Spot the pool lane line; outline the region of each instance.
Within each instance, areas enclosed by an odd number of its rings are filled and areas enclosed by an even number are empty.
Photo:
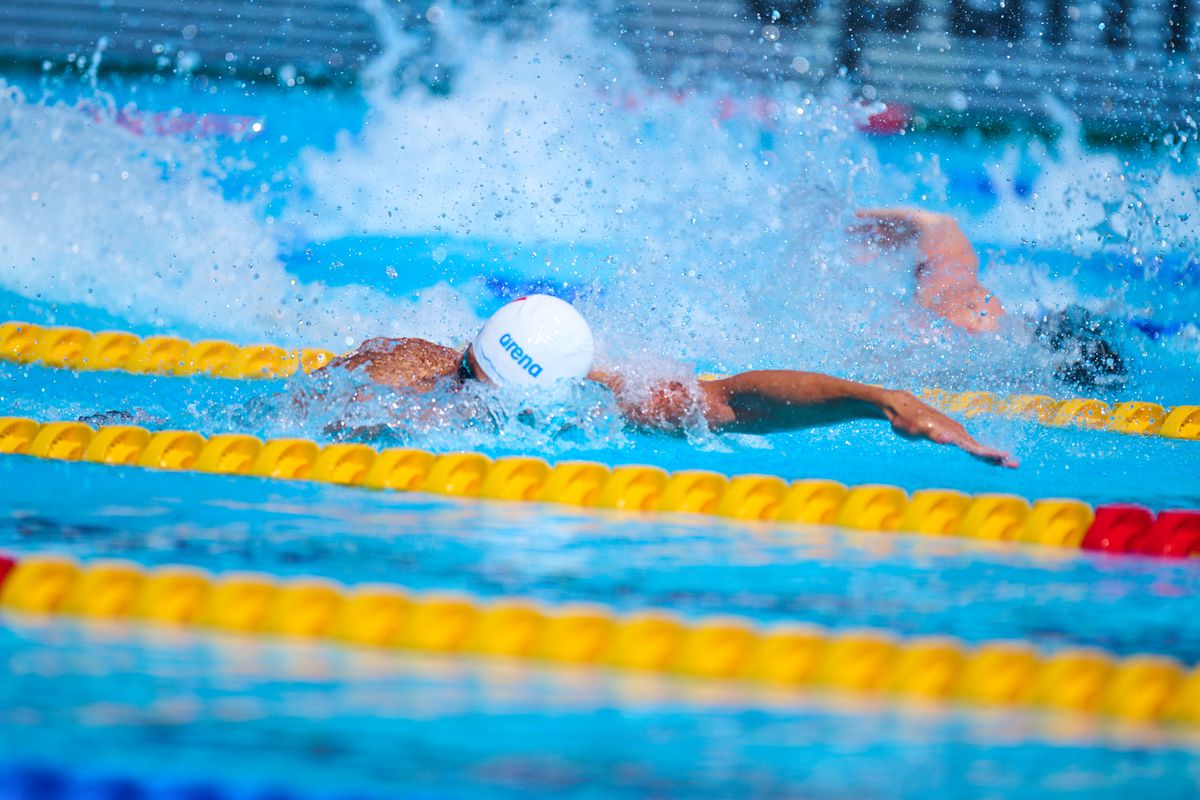
[[[885,631],[857,629],[838,631],[797,623],[760,624],[735,614],[686,619],[661,608],[619,612],[607,606],[587,603],[545,604],[517,596],[486,600],[447,590],[412,593],[397,585],[373,583],[348,586],[314,577],[282,578],[264,573],[230,572],[216,575],[185,565],[145,567],[129,561],[100,560],[84,563],[53,553],[21,556],[0,553],[0,611],[36,615],[68,615],[81,620],[114,620],[444,655],[499,657],[545,664],[572,665],[722,681],[738,681],[778,688],[996,707],[1096,714],[1147,723],[1200,726],[1200,668],[1189,669],[1175,659],[1151,653],[1120,657],[1092,647],[1069,647],[1045,653],[1021,641],[987,641],[972,645],[956,638],[937,636],[902,638]]]
[[[993,393],[977,391],[954,392],[938,389],[925,389],[918,393],[924,400],[948,413],[960,413],[967,417],[989,415],[1028,419],[1050,427],[1071,427],[1190,440],[1200,440],[1200,405],[1184,405],[1167,408],[1155,403],[1136,401],[1121,402],[1110,405],[1098,399],[1077,398],[1062,400],[1043,395],[1021,395],[999,396]]]
[[[208,438],[191,431],[154,431],[127,425],[92,427],[80,422],[40,422],[28,418],[0,417],[0,454],[147,468],[313,481],[381,490],[430,493],[478,500],[560,504],[575,508],[644,513],[685,514],[732,521],[798,525],[826,525],[867,532],[900,532],[1181,559],[1200,555],[1200,510],[1178,509],[1155,512],[1137,505],[1092,506],[1076,499],[1043,499],[1032,503],[1017,495],[993,493],[970,495],[950,489],[921,489],[910,494],[895,486],[872,484],[849,487],[836,481],[816,479],[789,481],[772,475],[726,475],[706,470],[667,471],[653,466],[613,466],[591,461],[565,461],[552,465],[538,457],[516,456],[495,459],[473,452],[437,454],[417,449],[391,448],[380,451],[363,444],[337,443],[322,446],[313,441],[290,438],[263,440],[244,434],[219,434]]]
[[[314,348],[290,350],[273,345],[254,345],[240,346],[223,340],[207,340],[194,343],[175,336],[151,336],[143,338],[131,333],[113,331],[93,333],[79,328],[62,326],[42,326],[16,321],[0,323],[0,360],[80,371],[112,370],[138,374],[181,376],[201,375],[237,379],[265,379],[286,378],[301,370],[311,372],[336,357],[331,351]]]
[[[0,323],[0,360],[80,371],[116,370],[136,374],[171,376],[205,376],[236,379],[281,379],[302,371],[308,374],[335,359],[336,353],[318,348],[288,349],[273,345],[239,345],[215,339],[194,343],[171,335],[141,338],[129,332],[90,332],[76,327],[47,327],[16,321]],[[1003,397],[987,392],[954,392],[927,388],[920,393],[924,399],[946,411],[971,416],[987,414],[1028,419],[1054,427],[1078,427],[1200,441],[1200,405],[1184,405],[1167,408],[1155,403],[1131,401],[1110,406],[1099,399],[1078,398],[1062,400],[1042,395],[1015,395]],[[708,374],[701,379],[720,377]]]

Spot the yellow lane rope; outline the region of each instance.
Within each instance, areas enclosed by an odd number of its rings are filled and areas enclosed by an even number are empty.
[[[174,336],[153,336],[142,338],[128,332],[106,332],[94,333],[75,327],[46,327],[12,321],[0,324],[0,360],[82,371],[117,370],[131,373],[185,376],[200,375],[238,379],[287,377],[302,369],[308,373],[334,358],[333,352],[314,348],[290,350],[272,345],[239,346],[226,341],[208,340],[194,343]]]
[[[127,561],[78,562],[58,555],[0,556],[0,610],[30,614],[64,614],[86,619],[120,620],[431,653],[496,657],[718,680],[732,680],[780,688],[962,704],[970,706],[1024,708],[1104,715],[1139,722],[1161,722],[1190,726],[1200,724],[1200,669],[1189,670],[1174,659],[1157,655],[1118,657],[1095,648],[1071,647],[1046,654],[1022,642],[992,641],[971,645],[950,637],[901,638],[878,630],[831,631],[811,625],[785,624],[762,625],[735,615],[688,620],[661,609],[621,613],[596,604],[547,605],[521,598],[482,600],[457,592],[410,593],[395,585],[367,584],[348,587],[320,578],[281,579],[267,574],[237,572],[215,575],[187,566],[143,567]]]
[[[920,393],[927,402],[947,412],[973,417],[987,414],[1029,419],[1054,427],[1079,427],[1133,434],[1154,435],[1178,439],[1200,440],[1200,405],[1185,405],[1167,408],[1155,403],[1128,401],[1110,405],[1100,400],[1081,398],[1062,400],[1042,395],[1022,395],[1000,396],[987,392],[953,392],[937,389],[927,389]]]
[[[1140,552],[1184,558],[1200,548],[1192,512],[1164,512],[1162,530],[1153,527],[1150,511],[1138,509],[1144,518],[1117,520],[1120,530],[1109,536],[1113,523],[1085,502],[1072,499],[1043,499],[1032,503],[1016,495],[988,493],[972,496],[949,489],[922,489],[909,494],[899,487],[873,484],[850,487],[832,480],[787,480],[769,475],[727,475],[703,470],[666,471],[654,466],[616,466],[590,461],[564,461],[552,466],[541,458],[520,456],[497,458],[470,452],[437,455],[423,450],[394,448],[378,451],[364,444],[335,443],[322,446],[311,440],[287,438],[264,440],[244,434],[219,434],[208,438],[191,431],[152,431],[127,424],[94,428],[79,422],[45,422],[19,417],[0,417],[0,453],[70,461],[287,479],[505,501],[556,503],[575,507],[635,512],[683,513],[745,521],[836,526],[872,532],[898,531],[1061,547]],[[1133,545],[1133,539],[1155,543],[1155,550]]]
[[[83,371],[116,370],[137,374],[189,376],[200,375],[239,379],[290,377],[299,370],[310,372],[329,362],[337,354],[317,348],[291,350],[273,345],[240,346],[221,340],[194,342],[171,336],[138,337],[126,332],[94,333],[75,327],[47,327],[16,321],[0,323],[0,360]],[[1109,405],[1101,400],[1081,398],[1062,400],[1040,395],[1018,395],[1002,397],[986,392],[951,392],[932,388],[921,393],[926,400],[946,411],[972,416],[991,414],[1031,419],[1047,425],[1062,427],[1072,426],[1200,441],[1200,404],[1165,408],[1159,404],[1133,401]]]

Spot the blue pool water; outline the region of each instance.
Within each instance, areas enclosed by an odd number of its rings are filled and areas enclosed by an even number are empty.
[[[952,488],[968,492],[1005,491],[1034,499],[1072,496],[1092,503],[1137,502],[1156,508],[1200,506],[1200,484],[1194,470],[1197,457],[1194,442],[1090,430],[1049,428],[1030,421],[993,416],[976,417],[967,423],[982,439],[1013,450],[1024,466],[1017,470],[999,470],[951,448],[897,438],[882,421],[861,421],[830,428],[763,436],[697,435],[691,443],[680,437],[642,433],[622,428],[602,396],[595,400],[604,414],[599,421],[564,429],[559,418],[501,419],[493,425],[465,429],[455,422],[419,427],[396,424],[396,435],[367,440],[379,446],[415,446],[442,452],[477,450],[496,456],[537,453],[553,460],[590,458],[612,464],[653,464],[669,470],[708,469],[728,474],[771,474],[789,478],[830,478],[850,484],[891,483],[907,489]],[[342,405],[334,403],[301,409],[291,399],[314,386],[314,379],[302,376],[289,381],[243,382],[204,378],[184,379],[137,376],[114,373],[74,373],[0,363],[0,373],[13,389],[0,394],[5,414],[44,419],[74,419],[118,409],[139,413],[138,422],[154,429],[188,429],[210,434],[236,432],[268,437],[295,436],[329,442],[328,426]],[[368,419],[393,420],[391,407],[381,403],[382,411]]]
[[[53,752],[72,761],[86,747],[93,774],[152,773],[169,764],[179,783],[214,783],[214,762],[228,785],[290,787],[323,797],[374,796],[455,798],[545,796],[580,798],[623,796],[752,797],[903,797],[914,791],[936,791],[943,797],[1005,796],[1012,792],[1070,797],[1117,797],[1134,784],[1170,798],[1189,796],[1188,774],[1191,751],[1187,741],[1134,731],[1083,729],[1072,724],[1000,713],[965,715],[928,709],[881,708],[869,703],[833,703],[805,696],[773,697],[725,687],[588,673],[542,672],[502,665],[453,662],[213,638],[145,636],[128,630],[22,625],[0,637],[0,652],[13,673],[5,687],[4,716],[43,721],[19,742],[1,733],[7,752]],[[57,732],[66,727],[80,731],[70,748],[64,748]],[[229,759],[230,748],[254,753],[254,758]]]
[[[590,601],[630,610],[669,607],[688,617],[730,612],[768,622],[799,619],[835,628],[876,627],[909,635],[946,633],[975,641],[1000,638],[1027,639],[1048,647],[1075,644],[1105,647],[1125,654],[1166,649],[1188,661],[1200,661],[1200,634],[1184,623],[1195,601],[1197,575],[1191,565],[1033,549],[1021,546],[813,529],[787,529],[677,517],[664,519],[595,514],[522,504],[480,503],[306,483],[201,475],[182,475],[8,458],[28,477],[6,502],[13,515],[0,532],[0,547],[21,552],[68,552],[82,556],[128,558],[148,564],[190,563],[218,571],[256,569],[284,575],[319,575],[347,583],[394,582],[420,590],[460,590],[486,597],[531,595],[549,602]]]
[[[36,76],[10,73],[0,105],[0,310],[10,320],[347,350],[373,335],[417,335],[457,345],[502,301],[535,288],[573,297],[594,321],[604,360],[637,375],[774,366],[812,369],[914,389],[930,386],[1181,404],[1200,402],[1200,286],[1196,150],[1086,151],[1069,123],[1053,148],[1022,136],[996,142],[922,134],[872,140],[854,131],[855,110],[779,90],[773,119],[713,122],[714,93],[678,101],[640,77],[616,47],[568,28],[541,42],[490,41],[456,54],[460,79],[449,95],[129,79],[82,87]],[[1195,740],[1183,732],[1036,713],[971,712],[499,662],[449,660],[119,625],[84,625],[5,614],[0,641],[0,799],[31,797],[5,765],[36,765],[79,777],[134,776],[168,796],[246,796],[266,786],[319,797],[777,797],[1095,797],[1196,795]],[[37,552],[398,584],[415,589],[671,609],[687,618],[733,613],[757,620],[1031,642],[1047,650],[1079,645],[1200,662],[1195,565],[835,530],[596,514],[228,476],[181,474],[0,457],[0,551]],[[375,444],[577,459],[892,485],[1200,508],[1200,449],[1192,442],[1045,426],[992,416],[966,421],[979,438],[1014,451],[1023,467],[1000,471],[948,448],[898,439],[878,421],[770,436],[648,435],[623,426],[605,392],[585,390],[565,401],[465,429],[452,420],[404,421],[397,396],[348,412],[392,429]],[[1079,302],[1107,319],[1131,369],[1126,385],[1085,391],[1063,386],[1022,322],[999,337],[971,339],[945,331],[913,308],[910,263],[857,264],[841,232],[855,208],[905,202],[954,211],[980,248],[987,281],[1017,318]],[[0,414],[64,420],[122,409],[147,427],[332,440],[328,425],[347,411],[352,378],[249,382],[70,372],[0,363]],[[263,129],[242,141],[140,136],[70,105],[77,97],[150,111],[252,115]]]

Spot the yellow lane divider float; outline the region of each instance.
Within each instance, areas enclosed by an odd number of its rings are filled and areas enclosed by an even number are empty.
[[[0,360],[82,371],[117,370],[138,374],[199,375],[239,379],[288,377],[300,370],[312,372],[336,356],[330,351],[314,348],[291,350],[272,345],[239,346],[229,342],[214,340],[193,342],[173,336],[153,336],[142,338],[127,332],[93,332],[71,327],[45,327],[22,322],[0,323]]]
[[[186,376],[197,375],[240,379],[289,377],[299,370],[310,372],[329,362],[337,354],[317,348],[291,350],[273,345],[240,346],[220,340],[193,342],[173,336],[152,336],[143,339],[126,332],[93,333],[75,327],[47,327],[12,321],[0,324],[0,360],[77,370],[119,370],[132,373]],[[986,392],[950,392],[934,388],[923,392],[923,398],[945,410],[972,416],[994,414],[1026,418],[1057,427],[1076,426],[1200,441],[1200,405],[1185,405],[1168,409],[1155,403],[1125,402],[1111,406],[1095,398],[1060,400],[1038,394],[1002,397]]]
[[[364,444],[335,443],[322,446],[304,439],[262,439],[240,434],[201,435],[191,431],[158,431],[123,425],[94,428],[80,422],[40,422],[28,418],[0,417],[0,453],[60,460],[289,479],[497,500],[556,503],[570,506],[633,512],[687,513],[747,521],[831,525],[865,531],[902,531],[933,535],[1179,557],[1200,554],[1200,512],[1164,511],[1155,520],[1149,510],[1128,506],[1095,508],[1077,499],[1044,499],[1032,503],[1019,496],[1004,494],[971,495],[948,489],[924,489],[908,494],[898,487],[882,485],[847,486],[833,480],[786,480],[770,475],[726,475],[704,470],[669,472],[653,466],[608,466],[599,462],[567,461],[552,465],[539,458],[520,456],[492,459],[480,453],[435,454],[417,449],[392,448],[378,451]]]
[[[1162,436],[1179,439],[1200,440],[1200,406],[1186,405],[1169,408],[1153,403],[1130,401],[1111,405],[1097,399],[1078,399],[1060,400],[1041,395],[1015,395],[1004,397],[987,392],[953,392],[937,389],[926,389],[921,394],[923,399],[945,411],[972,417],[986,414],[1026,418],[1053,427],[1081,427],[1125,433]]]
[[[659,609],[623,613],[595,604],[546,605],[521,598],[482,600],[451,591],[413,594],[393,585],[367,584],[347,587],[319,578],[280,579],[266,574],[239,572],[215,575],[187,566],[142,567],[127,561],[77,562],[69,558],[47,554],[18,558],[0,554],[0,609],[29,614],[67,614],[86,619],[123,620],[434,653],[486,656],[755,683],[772,687],[950,702],[979,706],[1028,708],[1099,714],[1140,722],[1164,722],[1192,726],[1200,724],[1200,669],[1189,670],[1172,658],[1150,654],[1119,658],[1100,650],[1074,647],[1044,654],[1026,643],[999,641],[970,645],[951,637],[900,638],[878,630],[831,631],[815,626],[795,624],[760,625],[739,616],[720,616],[689,620]]]

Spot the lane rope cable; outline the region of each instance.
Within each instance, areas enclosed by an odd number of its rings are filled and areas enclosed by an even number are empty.
[[[396,585],[372,583],[349,586],[313,577],[281,578],[263,573],[233,572],[215,575],[190,566],[170,565],[147,568],[129,561],[99,560],[82,563],[53,553],[17,557],[0,553],[0,610],[25,614],[70,615],[87,620],[117,620],[441,654],[494,657],[756,684],[779,688],[982,706],[1096,714],[1128,720],[1194,726],[1200,723],[1200,668],[1190,670],[1173,658],[1150,654],[1119,657],[1092,647],[1068,647],[1045,653],[1021,641],[986,641],[974,644],[943,636],[903,638],[875,629],[828,630],[814,625],[790,623],[759,624],[741,616],[726,615],[687,619],[658,608],[621,613],[597,603],[566,603],[552,606],[522,598],[479,599],[465,593],[441,591],[411,593]]]
[[[309,373],[330,362],[337,354],[320,348],[287,349],[274,345],[239,345],[219,340],[193,342],[174,336],[139,337],[129,332],[91,332],[75,327],[42,326],[16,321],[0,323],[0,360],[80,371],[117,370],[135,374],[174,376],[206,376],[235,379],[276,379],[289,377],[300,371]],[[1029,419],[1054,427],[1078,427],[1200,441],[1200,405],[1184,405],[1167,408],[1155,403],[1133,401],[1109,404],[1097,399],[1078,398],[1062,400],[1042,395],[1015,395],[1003,397],[987,392],[954,392],[928,388],[920,393],[924,399],[945,411],[972,416],[988,414]]]
[[[653,466],[626,465],[613,467],[594,461],[563,461],[553,465],[538,457],[516,456],[496,458],[472,452],[438,454],[418,449],[394,448],[377,450],[365,444],[337,443],[324,445],[298,438],[261,439],[246,434],[220,434],[209,437],[183,430],[150,431],[139,426],[117,425],[95,428],[80,422],[47,422],[18,417],[0,417],[0,454],[135,467],[313,481],[375,489],[440,494],[469,499],[553,503],[579,508],[648,513],[677,513],[774,524],[827,525],[867,532],[903,532],[1181,559],[1200,555],[1200,510],[1177,509],[1154,511],[1131,503],[1094,507],[1078,499],[1042,499],[1032,503],[1017,495],[997,493],[970,494],[948,489],[921,489],[909,494],[897,486],[870,484],[850,487],[832,480],[805,479],[789,482],[777,476],[748,474],[731,476],[704,470],[667,471]]]

